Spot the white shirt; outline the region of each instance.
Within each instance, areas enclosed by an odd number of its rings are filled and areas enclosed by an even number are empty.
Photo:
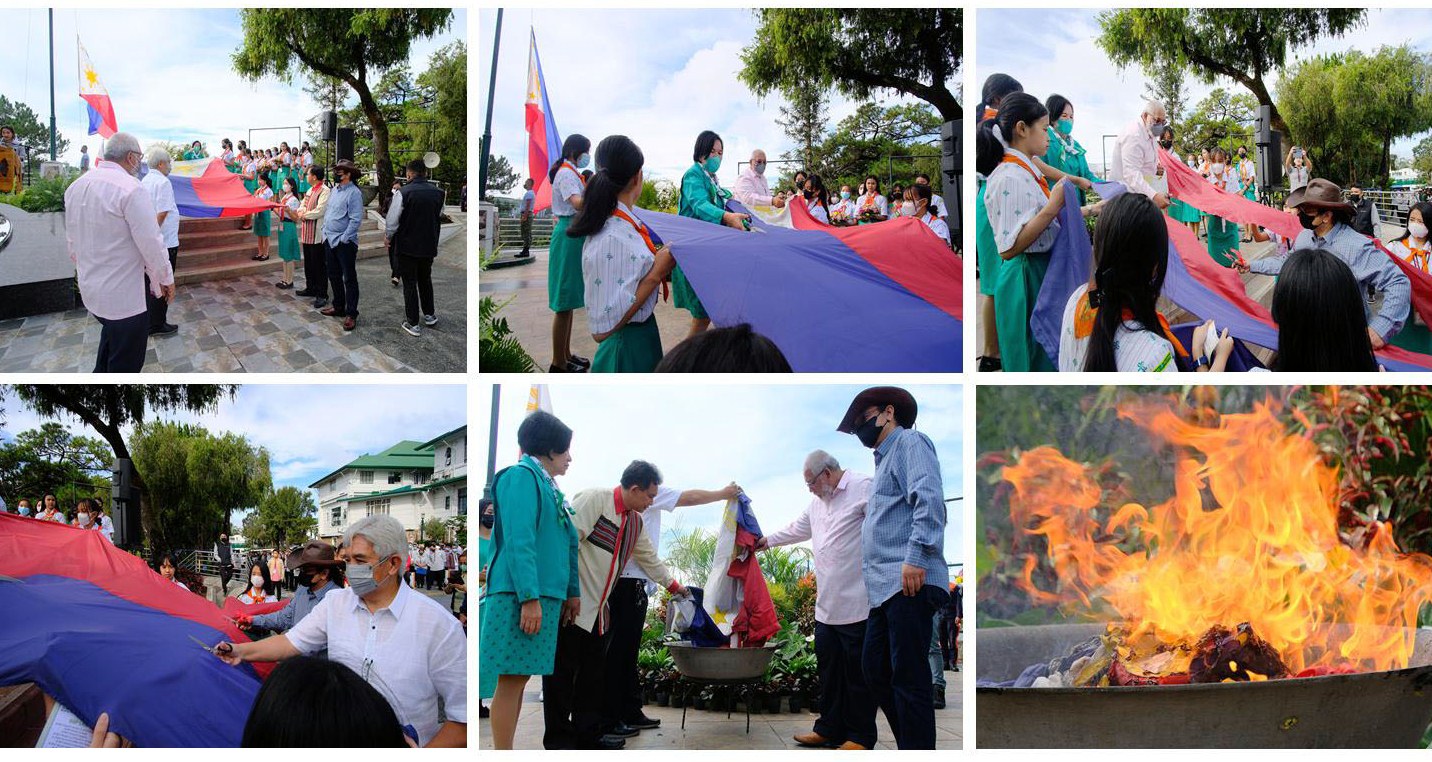
[[[435,548],[429,554],[429,566],[430,570],[439,571],[445,571],[447,567],[447,555],[445,550]]]
[[[948,217],[948,213],[943,198],[938,194],[932,194],[931,206],[935,209],[939,217],[943,219]],[[945,237],[948,241],[948,236]]]
[[[683,491],[663,485],[658,485],[658,493],[651,506],[642,513],[643,528],[655,549],[660,550],[660,532],[662,513],[675,510]],[[650,578],[644,573],[634,558],[630,559],[620,575],[625,578],[636,578],[651,582]]]
[[[390,237],[397,231],[401,217],[403,194],[394,189],[392,196],[388,212],[383,221],[384,225],[385,236]]]
[[[831,210],[832,214],[838,216],[837,212],[842,210],[845,219],[849,221],[855,221],[858,212],[858,208],[854,199],[847,198],[839,201],[832,205]]]
[[[1159,157],[1156,142],[1141,118],[1125,128],[1116,141],[1115,151],[1111,163],[1111,178],[1124,183],[1130,191],[1151,197],[1164,190],[1155,188],[1150,178],[1155,177],[1159,166]]]
[[[328,658],[354,670],[386,697],[402,724],[412,725],[417,730],[419,746],[431,741],[439,729],[439,698],[448,721],[467,723],[467,642],[458,620],[440,604],[400,583],[397,595],[388,607],[371,614],[358,596],[349,588],[331,590],[304,619],[283,635],[300,651],[310,655],[327,649]]]
[[[985,192],[986,209],[998,251],[1003,252],[1011,249],[1026,223],[1035,217],[1047,202],[1048,198],[1031,171],[1038,171],[1027,156],[1011,148],[1006,152],[1020,159],[1029,169],[1012,162],[1001,162],[988,176]],[[1026,252],[1046,252],[1051,249],[1059,229],[1059,223],[1056,219],[1026,248]]]
[[[862,544],[861,533],[872,482],[870,476],[845,471],[829,501],[814,496],[803,513],[787,526],[765,536],[771,547],[812,540],[817,596],[815,606],[816,621],[829,625],[845,625],[867,620],[870,604],[862,574]]]
[[[812,217],[824,223],[829,224],[830,220],[826,208],[820,203],[818,199],[812,199],[807,202],[809,211]]]
[[[881,216],[888,216],[888,204],[886,199],[883,195],[866,193],[858,198],[856,204],[858,214],[868,205],[873,206]]]
[[[772,202],[772,197],[767,180],[764,175],[755,171],[753,167],[747,166],[739,175],[734,188],[734,195],[737,200],[749,207],[760,206],[769,206]]]
[[[156,170],[147,173],[141,181],[141,186],[147,191],[154,206],[156,216],[161,213],[168,212],[163,222],[159,225],[165,248],[173,248],[178,246],[179,224],[180,218],[175,197],[171,183],[166,175]]]
[[[584,185],[581,177],[568,163],[564,163],[558,170],[553,181],[551,207],[553,214],[559,217],[569,217],[575,215],[577,210],[569,201],[570,197],[574,196],[582,197],[584,193]]]
[[[160,286],[174,284],[173,274],[153,203],[139,182],[114,162],[106,161],[79,177],[65,192],[65,222],[68,251],[77,268],[77,280],[86,308],[97,317],[108,319],[128,318],[147,311],[143,278],[148,274],[155,297],[161,294]]]
[[[584,283],[584,296],[590,333],[596,334],[609,332],[616,326],[634,302],[638,285],[654,265],[655,256],[635,227],[614,213],[606,221],[601,229],[586,238],[582,251],[582,268]],[[634,315],[631,322],[642,322],[652,316],[659,294],[654,290]],[[618,209],[636,220],[631,208],[618,201]]]
[[[107,514],[102,517],[100,526],[100,530],[111,543],[113,543],[113,536],[114,530],[112,522],[108,514]]]
[[[932,215],[927,211],[920,219],[923,223],[944,240],[948,244],[950,239],[950,235],[948,226],[944,219]]]
[[[1164,337],[1155,331],[1143,330],[1137,321],[1125,321],[1116,331],[1114,341],[1115,363],[1116,370],[1122,372],[1177,372],[1173,345]],[[1059,356],[1059,371],[1064,372],[1081,372],[1084,368],[1091,336],[1075,337],[1075,319],[1079,304],[1086,296],[1089,286],[1085,282],[1069,298],[1061,322]]]

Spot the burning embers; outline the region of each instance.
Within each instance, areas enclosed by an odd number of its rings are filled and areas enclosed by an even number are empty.
[[[1048,446],[1026,453],[1002,475],[1013,487],[1008,504],[1023,557],[1023,579],[1016,584],[1035,602],[1112,622],[1104,635],[1085,642],[1049,664],[1030,668],[1045,675],[1034,684],[1053,686],[1156,685],[1260,680],[1404,668],[1412,655],[1418,609],[1432,589],[1432,557],[1401,553],[1385,523],[1353,544],[1338,534],[1338,478],[1308,439],[1289,434],[1266,403],[1251,412],[1198,423],[1182,419],[1170,406],[1126,405],[1119,412],[1168,444],[1175,463],[1174,497],[1156,506],[1105,504],[1094,475]]]

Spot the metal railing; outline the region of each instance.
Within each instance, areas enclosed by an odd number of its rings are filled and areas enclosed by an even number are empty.
[[[521,220],[516,218],[499,218],[498,231],[498,245],[504,248],[522,247]],[[532,218],[532,238],[531,247],[536,248],[545,248],[549,246],[556,219],[550,216]]]
[[[1412,205],[1427,198],[1427,187],[1418,187],[1398,188],[1391,190],[1381,190],[1363,189],[1363,195],[1375,204],[1381,223],[1405,228]]]

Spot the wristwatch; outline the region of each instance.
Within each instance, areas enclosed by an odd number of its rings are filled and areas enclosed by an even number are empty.
[[[1199,368],[1211,365],[1210,364],[1208,358],[1205,356],[1200,356],[1195,359],[1195,367]]]

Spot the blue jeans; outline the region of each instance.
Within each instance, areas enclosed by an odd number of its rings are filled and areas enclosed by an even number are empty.
[[[866,682],[862,664],[862,656],[867,624],[863,622],[840,625],[829,625],[816,621],[814,639],[820,688],[819,709],[820,715],[813,725],[814,732],[834,743],[853,742],[870,749],[874,748],[877,737],[875,700]]]
[[[937,586],[925,585],[915,597],[898,593],[870,611],[862,659],[866,681],[893,731],[898,748],[933,750],[935,746],[935,723],[931,672],[928,657],[935,613],[946,604],[949,592]]]
[[[357,243],[353,242],[326,243],[326,263],[327,271],[333,293],[332,307],[337,315],[356,318],[358,314],[359,287],[356,269]]]

